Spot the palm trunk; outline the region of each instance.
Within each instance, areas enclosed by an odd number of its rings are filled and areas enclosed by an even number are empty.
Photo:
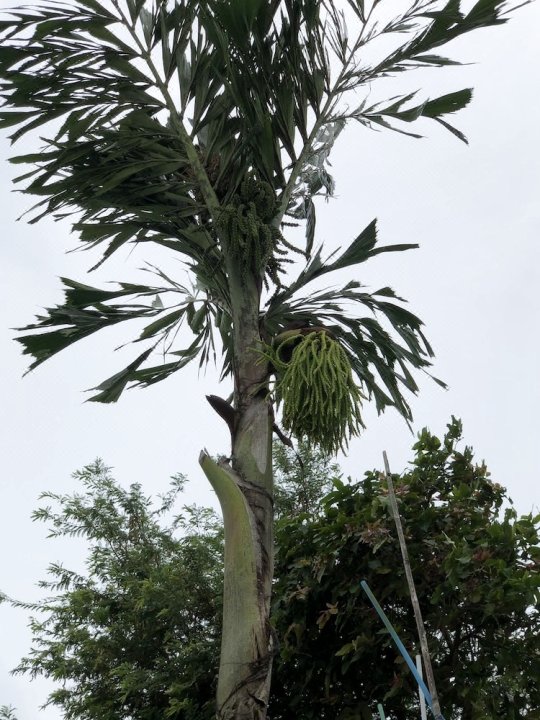
[[[273,575],[272,427],[273,423],[272,408],[265,391],[266,370],[256,350],[260,343],[259,324],[259,306],[260,292],[255,281],[240,277],[231,269],[231,296],[233,315],[235,357],[234,362],[235,391],[234,416],[230,423],[232,438],[232,460],[214,461],[203,451],[200,462],[220,501],[224,521],[225,549],[223,628],[217,699],[217,717],[221,720],[262,720],[266,718],[274,643],[269,621],[271,587]]]

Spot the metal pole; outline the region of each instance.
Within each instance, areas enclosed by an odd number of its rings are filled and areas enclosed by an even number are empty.
[[[436,718],[442,718],[428,646],[426,634],[411,568],[407,549],[402,525],[390,471],[389,464],[386,452],[384,451],[383,456],[390,503],[398,535],[405,572],[408,584],[415,617],[426,675],[427,682],[432,700],[433,711]]]
[[[366,581],[364,579],[360,584],[370,600],[372,604],[392,638],[418,684],[421,688],[426,698],[431,710],[433,711],[431,695],[423,680],[420,676],[412,659],[384,611],[373,594]]]
[[[421,720],[427,720],[427,716],[426,705],[425,697],[422,691],[420,685],[418,689],[419,694],[419,698],[421,714]],[[417,654],[416,657],[416,666],[420,677],[423,678],[422,669],[422,665],[421,656]]]

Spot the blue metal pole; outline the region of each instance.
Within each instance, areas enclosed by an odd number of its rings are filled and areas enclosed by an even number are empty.
[[[444,720],[442,715],[436,716],[433,710],[432,703],[432,697],[423,680],[417,670],[416,666],[386,615],[370,589],[366,581],[361,581],[361,586],[367,595],[376,611],[386,627],[417,682],[436,720]]]

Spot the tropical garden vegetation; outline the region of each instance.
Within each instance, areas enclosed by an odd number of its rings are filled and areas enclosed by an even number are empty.
[[[49,678],[55,685],[47,701],[69,720],[148,720],[168,718],[211,720],[216,712],[215,689],[219,658],[223,580],[223,531],[219,518],[210,509],[180,503],[185,477],[173,477],[169,493],[153,502],[137,484],[122,489],[101,460],[74,474],[75,492],[67,495],[44,494],[33,520],[46,523],[51,537],[83,537],[86,550],[84,571],[77,572],[53,562],[42,586],[47,594],[45,601],[22,607],[31,612],[32,648],[15,671]],[[276,565],[271,621],[278,645],[268,713],[276,719],[307,718],[372,720],[381,701],[389,717],[402,720],[420,716],[414,678],[359,586],[366,578],[411,653],[419,648],[404,569],[398,561],[399,550],[384,477],[377,471],[366,472],[361,481],[346,481],[326,456],[300,443],[301,466],[293,451],[276,446]],[[461,423],[453,418],[442,439],[425,430],[419,434],[408,470],[394,479],[422,609],[430,637],[430,645],[444,717],[460,720],[536,718],[540,707],[540,623],[538,578],[540,565],[540,516],[518,516],[501,485],[492,481],[485,464],[475,462],[472,448],[463,445]]]
[[[93,402],[116,402],[127,386],[148,386],[166,379],[194,360],[204,365],[219,355],[230,398],[207,398],[231,431],[231,449],[217,460],[201,450],[200,463],[222,505],[225,538],[224,589],[217,710],[221,720],[266,718],[272,663],[279,649],[269,618],[274,564],[272,446],[274,429],[285,441],[302,437],[331,455],[362,430],[362,403],[373,399],[379,412],[392,406],[409,422],[412,417],[406,394],[417,392],[414,370],[427,370],[433,353],[418,319],[389,286],[370,292],[355,279],[326,288],[320,284],[333,271],[354,269],[380,253],[407,250],[415,245],[379,245],[374,220],[341,250],[329,255],[315,242],[316,197],[332,195],[335,186],[327,164],[334,143],[348,121],[418,135],[410,126],[423,118],[433,119],[464,141],[465,137],[447,118],[470,102],[470,88],[431,98],[415,93],[386,99],[378,81],[400,73],[457,64],[439,49],[470,31],[504,23],[513,4],[500,0],[479,0],[465,9],[458,0],[411,0],[403,3],[356,0],[339,3],[310,0],[74,0],[66,3],[53,0],[7,12],[0,22],[0,128],[12,128],[12,142],[38,130],[44,139],[41,151],[11,158],[28,169],[17,179],[24,191],[37,199],[30,222],[47,215],[69,219],[83,247],[104,250],[92,269],[134,244],[148,248],[149,264],[156,244],[182,259],[190,273],[191,287],[152,264],[154,285],[122,281],[109,290],[64,278],[65,300],[28,325],[19,339],[34,368],[77,341],[127,320],[149,321],[133,341],[143,347],[129,364],[96,387]],[[306,241],[298,245],[288,226],[303,223]]]

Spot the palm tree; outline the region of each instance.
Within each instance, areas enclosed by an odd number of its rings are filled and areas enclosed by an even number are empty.
[[[458,64],[436,53],[439,47],[471,30],[505,22],[509,7],[503,0],[480,0],[466,13],[458,0],[409,0],[397,17],[392,2],[353,0],[336,4],[327,0],[55,0],[12,10],[0,22],[0,127],[14,127],[13,142],[39,127],[46,136],[41,152],[11,158],[32,168],[19,178],[26,193],[39,197],[31,223],[46,215],[70,217],[83,247],[104,249],[99,265],[122,247],[151,242],[177,253],[191,273],[192,288],[154,266],[155,285],[121,282],[109,291],[64,278],[65,300],[25,328],[19,340],[35,367],[73,343],[111,325],[138,318],[150,321],[133,341],[145,347],[129,365],[96,387],[93,402],[116,402],[127,386],[148,386],[165,379],[195,359],[203,366],[222,350],[222,378],[232,377],[233,393],[229,400],[210,395],[209,402],[230,427],[232,445],[228,457],[214,460],[203,449],[199,460],[222,505],[226,540],[223,638],[217,702],[219,719],[265,718],[275,640],[268,620],[273,567],[272,530],[272,435],[304,437],[332,454],[362,429],[361,401],[373,399],[379,412],[392,405],[409,422],[412,414],[403,392],[417,392],[413,370],[427,371],[432,353],[419,321],[388,286],[371,293],[354,279],[343,286],[307,286],[336,270],[355,268],[380,253],[407,250],[415,245],[379,246],[374,220],[342,251],[326,258],[322,246],[314,249],[316,197],[333,195],[334,184],[327,165],[334,142],[349,120],[419,136],[403,129],[421,117],[432,118],[463,140],[463,134],[449,123],[446,116],[464,107],[472,97],[469,88],[420,102],[411,94],[373,103],[369,99],[376,80],[413,69]],[[306,226],[302,247],[285,238],[290,224]],[[284,433],[276,424],[275,411],[282,405]],[[176,345],[185,330],[193,334],[185,347]],[[303,263],[297,275],[288,272],[291,261]],[[151,360],[159,347],[166,360]]]

